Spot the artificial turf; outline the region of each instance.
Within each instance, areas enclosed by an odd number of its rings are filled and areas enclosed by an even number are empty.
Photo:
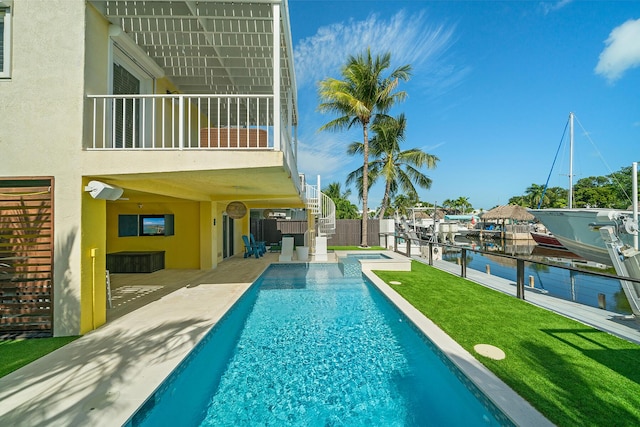
[[[327,250],[384,250],[386,249],[380,246],[369,246],[371,247],[364,248],[357,246],[328,246]]]
[[[0,341],[0,378],[22,367],[51,352],[61,347],[78,338],[77,337],[39,338],[30,339],[8,340]]]
[[[389,285],[394,289],[555,424],[559,426],[640,426],[640,346],[504,294],[413,260],[411,272],[379,271],[374,272],[386,282],[399,281],[402,285]],[[504,360],[494,360],[474,353],[473,346],[481,343],[497,346],[507,354]]]

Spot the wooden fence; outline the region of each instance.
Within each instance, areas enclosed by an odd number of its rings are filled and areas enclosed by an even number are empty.
[[[304,244],[304,234],[308,226],[306,221],[279,220],[271,219],[252,219],[251,225],[251,229],[255,237],[259,240],[265,241],[269,244],[281,241],[283,235],[293,236],[296,245],[300,246]],[[336,233],[328,239],[328,246],[357,246],[361,244],[361,232],[362,224],[360,219],[340,219],[336,221]],[[368,242],[369,246],[378,246],[380,241],[379,232],[380,228],[378,219],[370,219],[367,224],[368,228]]]
[[[53,184],[51,178],[37,179],[12,179],[2,178],[0,182],[0,338],[47,336],[51,336],[53,327],[53,286],[52,282],[53,246]]]
[[[359,219],[340,219],[336,221],[336,232],[328,241],[328,246],[358,246],[361,244],[362,236],[362,221]],[[369,219],[367,225],[367,242],[369,246],[378,246],[380,239],[379,234],[380,228],[378,219]]]

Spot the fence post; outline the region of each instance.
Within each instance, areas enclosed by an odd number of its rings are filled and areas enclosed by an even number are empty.
[[[461,259],[460,257],[461,265],[461,277],[466,278],[467,274],[467,268],[466,253],[466,249],[464,248],[462,248],[461,253]]]
[[[411,257],[411,240],[409,237],[406,241],[406,255],[407,257]]]
[[[525,299],[524,280],[524,260],[520,259],[517,259],[517,298],[524,300]]]
[[[430,242],[428,244],[428,264],[431,266],[433,266],[433,244],[434,243]]]
[[[394,252],[398,253],[398,235],[396,232],[394,235]]]

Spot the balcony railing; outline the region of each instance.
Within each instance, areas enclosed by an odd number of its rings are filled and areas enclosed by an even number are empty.
[[[164,95],[89,95],[91,118],[91,137],[86,146],[86,150],[271,150],[282,151],[293,176],[297,176],[296,155],[290,114],[284,106],[282,111],[274,111],[274,97],[270,95],[199,95],[168,94]]]
[[[128,150],[149,149],[153,150],[172,149],[280,149],[280,139],[274,138],[273,107],[273,97],[257,95],[192,95],[169,94],[165,95],[92,95],[88,97],[92,103],[92,139],[88,149],[97,150]]]

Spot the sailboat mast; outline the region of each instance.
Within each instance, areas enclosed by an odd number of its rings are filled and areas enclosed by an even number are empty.
[[[569,171],[569,185],[568,204],[568,208],[572,209],[573,201],[573,160],[574,138],[574,113],[570,112],[569,116],[570,126],[570,148]]]
[[[636,224],[638,223],[638,181],[637,177],[638,171],[638,162],[632,162],[632,195],[633,201],[632,205],[633,215],[633,219]],[[637,250],[639,249],[639,238],[637,230],[633,235],[633,241],[634,249]]]

